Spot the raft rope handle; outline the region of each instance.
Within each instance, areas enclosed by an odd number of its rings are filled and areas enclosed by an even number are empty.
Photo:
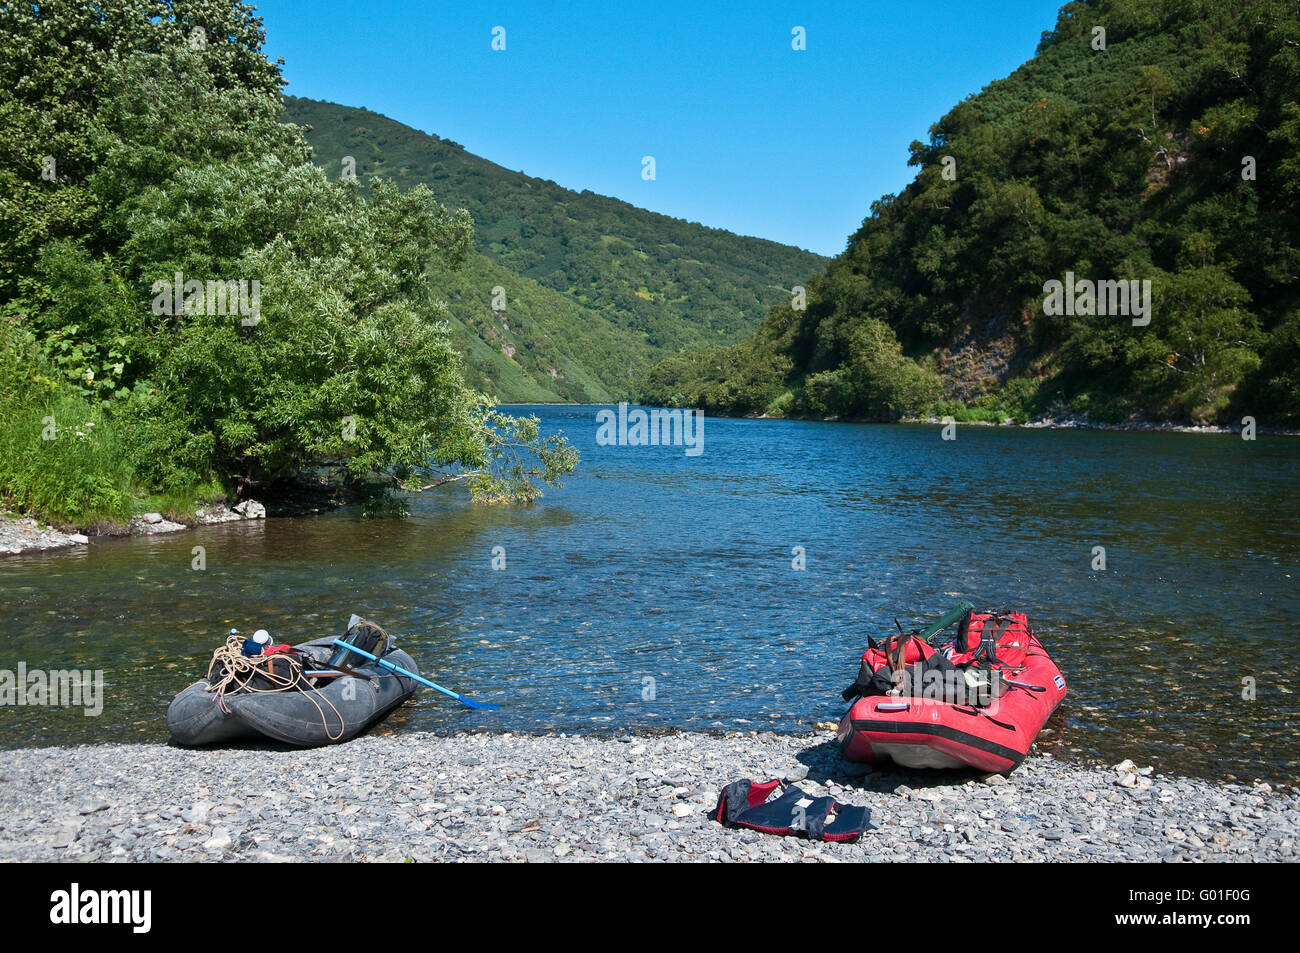
[[[1003,722],[972,706],[969,710],[953,704],[952,709],[968,716],[981,716],[988,719],[996,725],[1006,730],[1012,731],[1016,730],[1015,726]]]
[[[215,702],[227,715],[231,712],[225,702],[225,696],[233,683],[236,692],[271,694],[293,688],[299,683],[295,679],[275,673],[273,669],[263,663],[278,656],[289,658],[282,653],[271,655],[245,656],[242,651],[243,640],[234,634],[227,639],[225,645],[214,651],[206,676],[209,681],[207,691],[215,693]],[[318,710],[326,734],[330,741],[339,741],[346,729],[345,720],[335,705],[315,687],[309,684],[303,692]],[[330,730],[324,708],[310,694],[315,694],[333,710],[340,723],[337,735]],[[277,686],[269,689],[254,688],[251,684],[253,677],[260,674]],[[220,663],[226,672],[215,684],[211,682],[213,670]]]

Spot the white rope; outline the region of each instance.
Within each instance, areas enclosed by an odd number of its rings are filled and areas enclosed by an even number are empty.
[[[216,694],[216,702],[224,713],[230,714],[230,710],[225,702],[225,695],[229,692],[254,694],[261,693],[275,693],[297,689],[301,690],[316,707],[321,717],[323,727],[330,742],[341,738],[346,728],[342,714],[325,696],[302,675],[302,666],[297,660],[283,653],[268,655],[247,656],[242,653],[243,641],[237,636],[231,635],[223,646],[214,651],[207,674],[208,686],[206,690]],[[337,734],[331,732],[324,709],[311,694],[316,695],[333,710],[340,723],[340,728]],[[282,675],[276,672],[270,663],[277,658],[283,658],[289,663],[291,675]],[[258,688],[251,683],[258,674],[272,683],[272,688]],[[219,669],[223,671],[221,678],[213,682],[213,671]]]

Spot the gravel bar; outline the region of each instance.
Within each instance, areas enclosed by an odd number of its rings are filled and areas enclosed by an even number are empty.
[[[1058,762],[1049,756],[1031,757],[1007,777],[872,769],[843,761],[828,735],[792,736],[763,733],[717,735],[601,736],[481,733],[449,735],[407,732],[363,737],[342,746],[305,751],[259,746],[193,751],[166,745],[119,744],[0,750],[0,861],[574,861],[1282,861],[1293,860],[1300,823],[1300,796],[1293,790],[1153,776],[1148,769]],[[744,778],[793,780],[808,792],[870,807],[875,828],[854,844],[823,843],[722,827],[708,817],[723,784]]]

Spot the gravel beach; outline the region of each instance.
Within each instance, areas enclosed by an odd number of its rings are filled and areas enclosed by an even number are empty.
[[[1300,797],[1294,791],[1145,776],[1137,769],[1060,763],[1049,756],[1030,757],[1008,777],[872,770],[842,761],[828,734],[797,737],[766,734],[626,736],[620,737],[407,733],[365,737],[338,747],[305,751],[258,747],[192,751],[164,745],[105,745],[0,750],[0,861],[327,861],[482,860],[544,862],[559,860],[654,861],[1098,861],[1293,861],[1300,824]],[[723,784],[743,778],[788,778],[810,792],[870,807],[876,828],[854,844],[821,843],[722,827],[707,817]]]

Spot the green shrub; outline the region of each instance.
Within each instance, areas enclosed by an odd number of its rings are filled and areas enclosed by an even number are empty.
[[[32,336],[11,316],[0,316],[0,496],[7,506],[59,523],[83,525],[100,520],[125,520],[132,509],[132,469],[109,418],[99,405],[62,379],[37,350]]]

